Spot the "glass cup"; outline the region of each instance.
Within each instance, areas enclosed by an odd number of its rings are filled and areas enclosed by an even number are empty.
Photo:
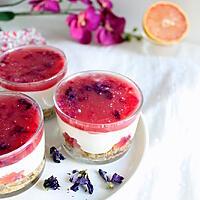
[[[5,91],[10,91],[21,92],[31,97],[37,101],[40,105],[42,108],[44,115],[44,119],[48,119],[52,118],[55,114],[54,109],[53,98],[53,94],[55,90],[57,84],[65,75],[67,71],[67,60],[65,54],[60,50],[54,47],[45,45],[28,45],[16,48],[15,48],[4,53],[0,56],[0,65],[5,57],[11,53],[14,52],[26,49],[36,49],[40,50],[41,52],[47,50],[54,52],[61,56],[57,59],[63,59],[63,67],[56,74],[49,78],[38,81],[32,82],[23,82],[17,81],[19,82],[9,81],[1,76],[0,78],[0,85],[2,90]],[[13,75],[18,72],[14,72]],[[21,64],[19,60],[19,64]],[[31,54],[31,50],[30,51]]]
[[[57,87],[54,96],[54,101],[57,118],[62,140],[62,143],[64,148],[70,156],[76,159],[91,163],[107,163],[116,160],[125,154],[129,149],[135,133],[140,115],[143,102],[143,96],[141,91],[139,87],[130,79],[120,74],[107,71],[87,71],[74,74],[62,80]],[[72,82],[76,84],[79,78],[85,76],[90,77],[97,74],[104,75],[108,75],[123,81],[125,82],[136,91],[139,101],[137,109],[125,118],[116,122],[108,123],[90,123],[83,121],[77,119],[71,116],[62,110],[59,105],[61,105],[58,97],[60,93],[64,91],[64,88],[67,83]],[[87,86],[88,95],[91,88]],[[87,81],[83,84],[87,85]],[[73,81],[74,78],[77,81]],[[71,98],[74,96],[71,94]]]
[[[11,113],[13,119],[12,120],[5,121],[5,117],[4,114],[0,116],[1,122],[1,127],[6,126],[7,128],[2,133],[2,128],[0,134],[1,140],[6,130],[11,129],[13,130],[13,125],[15,125],[14,130],[16,132],[8,132],[12,134],[12,141],[7,141],[7,144],[1,142],[0,146],[0,198],[12,196],[22,192],[26,190],[32,186],[39,178],[42,172],[45,165],[45,143],[44,126],[43,113],[41,108],[36,101],[26,95],[20,93],[4,92],[0,92],[0,98],[8,98],[7,102],[11,98],[17,98],[15,102],[20,102],[11,105],[0,100],[0,106],[6,106],[6,104],[13,109]],[[26,124],[25,117],[29,120],[26,126],[27,129],[31,127],[35,126],[36,131],[30,135],[30,137],[26,142],[21,144],[21,142],[26,136],[27,132],[15,123],[21,123],[23,126],[25,122]],[[18,143],[20,144],[17,148],[13,148],[10,152],[10,150],[5,153],[1,151],[5,151],[5,148],[10,148],[11,142],[15,144]],[[30,109],[34,109],[34,114],[27,114],[26,109]],[[20,115],[24,116],[24,118],[19,117],[19,115],[14,114],[18,112],[22,112]],[[8,110],[5,110],[6,115],[9,115]],[[19,135],[13,135],[17,133],[18,134],[26,134],[21,136]],[[14,109],[23,109],[18,111]],[[37,126],[33,124],[37,122]],[[8,125],[8,121],[10,124]]]

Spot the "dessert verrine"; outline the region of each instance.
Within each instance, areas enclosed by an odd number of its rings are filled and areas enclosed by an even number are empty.
[[[44,129],[43,114],[41,109],[37,103],[32,99],[24,94],[16,93],[4,92],[0,92],[0,160],[0,197],[4,197],[13,195],[22,191],[28,188],[33,185],[39,177],[44,167],[45,162],[44,157],[45,144],[44,135]]]
[[[50,118],[53,114],[53,95],[56,85],[64,76],[66,74],[67,68],[66,58],[63,52],[53,47],[47,46],[45,45],[41,46],[33,45],[29,45],[10,50],[6,52],[0,56],[0,84],[2,88],[6,90],[22,92],[35,99],[41,106],[43,110],[45,118]]]
[[[101,163],[115,160],[123,155],[128,149],[134,136],[138,121],[143,100],[142,93],[136,84],[128,78],[116,73],[101,71],[86,71],[70,76],[62,81],[58,86],[54,98],[58,122],[63,140],[63,145],[67,152],[72,156],[87,161],[92,161]]]

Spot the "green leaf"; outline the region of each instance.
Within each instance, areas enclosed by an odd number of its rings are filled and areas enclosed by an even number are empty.
[[[10,11],[3,11],[5,12],[0,12],[0,21],[8,21],[14,19],[15,15],[16,14]]]

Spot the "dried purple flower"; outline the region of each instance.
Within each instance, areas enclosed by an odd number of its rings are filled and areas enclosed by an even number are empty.
[[[89,194],[92,194],[94,190],[94,188],[90,180],[89,179],[88,177],[88,181],[87,185]]]
[[[46,188],[49,188],[55,190],[57,190],[58,188],[58,191],[60,186],[57,179],[57,177],[54,177],[52,174],[52,176],[45,180],[43,185],[45,189]]]
[[[124,179],[125,178],[121,176],[116,173],[113,174],[112,178],[110,178],[107,174],[107,172],[102,170],[103,169],[99,169],[99,174],[107,184],[108,188],[110,189],[114,188],[114,185],[121,184]]]
[[[125,178],[121,176],[116,173],[114,173],[112,177],[111,182],[115,184],[121,184],[124,179]]]
[[[99,169],[99,171],[98,171],[100,176],[105,180],[103,181],[109,182],[110,180],[108,176],[107,177],[107,172],[102,170],[103,169]]]
[[[64,160],[66,158],[56,149],[57,148],[53,146],[53,147],[50,148],[50,153],[52,156],[54,162],[59,163],[60,163],[60,160]]]
[[[77,183],[73,183],[75,184],[71,186],[70,189],[75,192],[79,190],[79,185],[81,184]]]
[[[73,183],[75,183],[69,188],[75,192],[78,191],[80,186],[84,188],[86,193],[88,190],[89,194],[92,194],[94,190],[93,186],[86,171],[86,170],[79,171],[77,170],[73,170],[71,175],[70,173],[70,176],[69,181]]]

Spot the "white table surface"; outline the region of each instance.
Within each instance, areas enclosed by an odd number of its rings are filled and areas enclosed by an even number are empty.
[[[128,76],[136,81],[140,86],[144,94],[144,102],[143,111],[150,134],[150,145],[145,159],[138,172],[127,185],[120,190],[112,199],[119,199],[150,200],[200,200],[200,158],[199,154],[200,150],[200,104],[200,46],[197,45],[199,38],[195,37],[196,33],[194,29],[196,21],[192,21],[193,27],[193,31],[186,40],[186,41],[171,47],[166,47],[156,46],[148,41],[126,43],[119,45],[108,47],[102,47],[94,44],[87,46],[81,45],[73,41],[69,38],[67,25],[66,27],[64,23],[65,16],[55,17],[50,17],[18,18],[8,23],[0,23],[1,27],[6,30],[12,29],[20,29],[26,27],[34,27],[42,33],[49,43],[62,49],[67,55],[69,62],[69,69],[68,74],[84,70],[93,69],[102,69],[116,71]],[[196,0],[189,1],[185,1],[187,10],[194,18],[200,15],[196,10],[200,3]],[[115,1],[116,8],[122,13],[122,8],[119,1]],[[140,14],[147,5],[144,3],[140,10]],[[128,25],[130,23],[130,13],[123,12],[129,17]],[[124,5],[128,7],[128,0],[126,0]],[[200,32],[197,26],[196,31]],[[192,9],[194,7],[194,14]],[[137,4],[141,5],[141,2]]]

